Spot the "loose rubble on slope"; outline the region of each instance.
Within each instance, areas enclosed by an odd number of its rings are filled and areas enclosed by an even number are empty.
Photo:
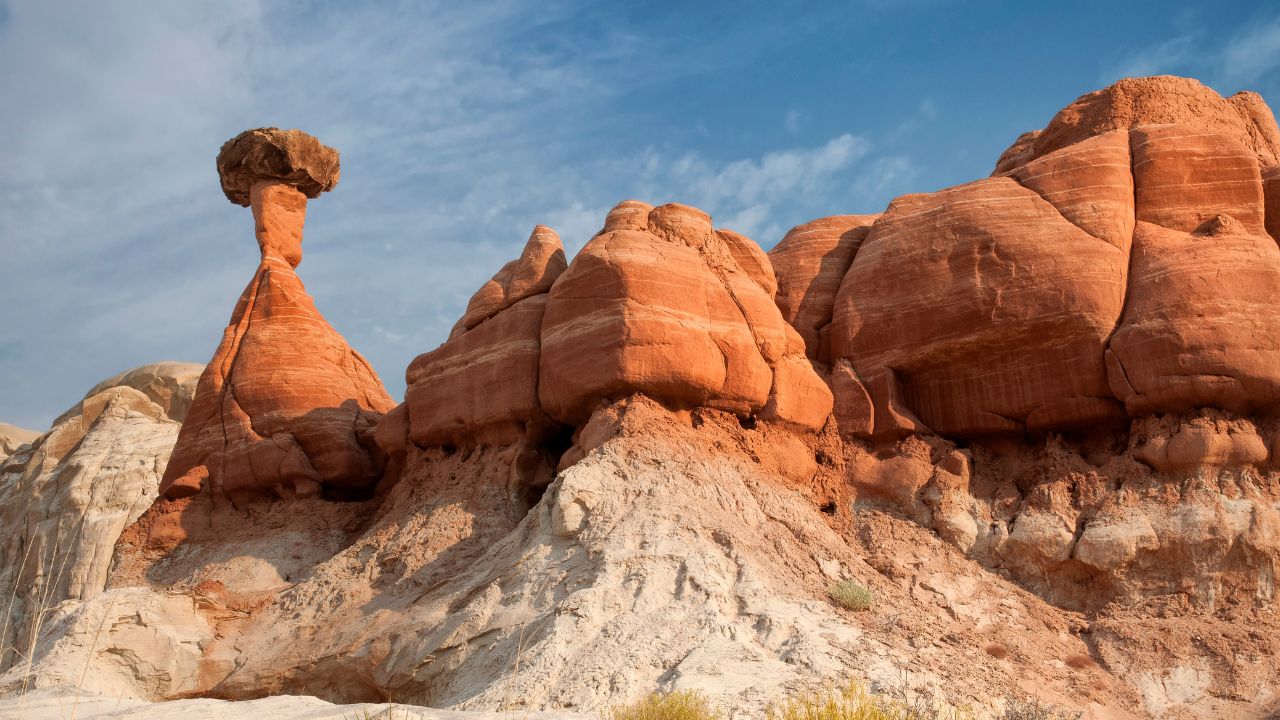
[[[1003,153],[991,178],[893,201],[882,214],[826,217],[795,228],[770,253],[691,206],[621,202],[572,262],[551,228],[535,227],[522,253],[477,291],[447,341],[408,366],[406,400],[394,408],[371,369],[317,313],[297,279],[304,201],[336,183],[337,153],[297,131],[253,130],[229,142],[218,164],[229,199],[253,206],[264,259],[197,390],[158,498],[119,535],[109,573],[97,554],[93,582],[37,629],[29,663],[0,676],[0,690],[68,688],[147,700],[313,695],[332,702],[388,701],[472,711],[596,711],[656,690],[699,689],[733,717],[754,717],[786,694],[853,677],[997,717],[1008,699],[1027,694],[1101,718],[1267,717],[1280,709],[1280,626],[1274,595],[1280,552],[1280,326],[1280,250],[1269,230],[1280,226],[1280,129],[1261,98],[1248,92],[1225,99],[1192,79],[1134,78],[1081,98]],[[827,600],[832,584],[852,580],[871,590],[872,607],[855,613]],[[32,492],[7,480],[5,512]],[[12,616],[32,628],[27,606]]]

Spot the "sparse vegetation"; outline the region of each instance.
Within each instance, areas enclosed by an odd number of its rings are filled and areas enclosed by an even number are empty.
[[[388,703],[386,707],[379,710],[362,709],[353,716],[348,716],[344,715],[344,720],[412,720],[420,716],[408,714],[403,711],[392,703]]]
[[[864,611],[870,609],[874,602],[874,596],[868,588],[854,579],[848,579],[831,586],[828,590],[828,595],[833,602],[842,607],[856,611]]]
[[[891,697],[872,693],[859,683],[850,683],[842,688],[793,697],[767,711],[767,720],[970,720],[973,715],[967,711],[941,707],[934,702],[922,699],[910,703]]]
[[[1072,713],[1065,711],[1061,711],[1055,706],[1042,704],[1037,700],[1031,699],[1007,698],[1003,720],[1079,720],[1084,714],[1080,712]]]
[[[720,720],[721,715],[711,707],[708,701],[702,694],[692,691],[679,691],[671,693],[653,693],[636,703],[612,708],[606,716],[606,720]]]

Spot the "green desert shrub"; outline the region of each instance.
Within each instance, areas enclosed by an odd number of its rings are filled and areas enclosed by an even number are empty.
[[[852,579],[848,579],[829,587],[828,595],[832,601],[844,608],[856,611],[865,611],[872,607],[874,600],[873,594],[867,587]]]
[[[632,704],[614,707],[607,713],[607,720],[720,720],[720,715],[712,708],[707,700],[702,694],[692,691],[679,691],[670,693],[653,693]]]

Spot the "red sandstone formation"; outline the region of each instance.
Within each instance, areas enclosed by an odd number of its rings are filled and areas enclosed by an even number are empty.
[[[567,260],[559,237],[552,229],[539,224],[533,230],[520,257],[507,264],[473,295],[463,316],[454,327],[450,335],[450,339],[457,337],[506,308],[528,297],[547,292],[555,280],[567,268]]]
[[[1280,134],[1273,114],[1262,98],[1254,92],[1241,92],[1226,99],[1194,79],[1169,76],[1125,78],[1108,87],[1082,96],[1059,112],[1044,129],[1026,133],[1001,155],[994,174],[1003,174],[1034,159],[1111,130],[1127,130],[1146,125],[1183,124],[1199,130],[1235,137],[1250,150],[1264,167],[1280,163]]]
[[[423,446],[476,442],[498,445],[522,439],[530,423],[545,424],[538,400],[540,338],[548,291],[567,266],[559,236],[541,224],[534,229],[520,257],[505,266],[471,298],[466,314],[456,325],[448,341],[435,350],[415,358],[406,372],[408,433],[414,443]]]
[[[777,303],[784,319],[798,331],[805,342],[807,356],[824,363],[830,362],[828,330],[837,292],[855,254],[879,215],[844,215],[818,219],[794,228],[767,254],[777,275]]]
[[[1258,161],[1275,162],[1280,134],[1268,109],[1251,93],[1225,100],[1198,83],[1174,77],[1127,80],[1081,98],[1057,115],[1044,131],[1023,136],[999,163],[999,176],[934,193],[897,198],[871,228],[842,280],[830,332],[831,360],[838,360],[832,378],[841,429],[857,434],[902,435],[927,429],[955,437],[1070,429],[1122,417],[1121,401],[1132,416],[1210,406],[1243,411],[1273,408],[1277,401],[1276,298],[1279,254],[1267,231],[1266,189]]]
[[[921,429],[914,421],[896,419],[913,415],[939,434],[963,436],[1078,426],[1119,414],[1119,405],[1108,393],[1102,351],[1122,308],[1128,252],[1071,224],[1053,204],[1010,178],[991,178],[930,194],[898,197],[872,228],[843,281],[836,303],[832,337],[832,357],[848,358],[875,405],[874,433],[903,434]]]
[[[1203,405],[1244,413],[1280,410],[1280,250],[1269,235],[1251,233],[1230,215],[1223,215],[1200,231],[1192,234],[1139,221],[1135,237],[1129,295],[1125,315],[1111,342],[1107,357],[1111,389],[1135,417],[1165,412],[1184,412]]]
[[[263,494],[317,495],[323,487],[339,493],[361,492],[377,481],[381,467],[365,448],[373,446],[368,436],[379,415],[394,406],[373,370],[320,315],[294,270],[300,261],[306,199],[335,185],[338,174],[338,154],[301,131],[270,128],[245,132],[225,144],[217,162],[225,192],[234,203],[251,204],[262,261],[236,307],[222,340],[201,379],[161,484],[162,497],[179,498],[206,491],[233,499]]]
[[[1131,132],[1135,194],[1136,219],[1183,232],[1192,232],[1219,215],[1231,215],[1248,233],[1265,234],[1262,181],[1258,162],[1238,138],[1223,134],[1200,131],[1187,124],[1141,126]]]
[[[713,229],[709,215],[694,208],[675,204],[652,208],[630,200],[617,206],[606,219],[604,229],[584,247],[550,293],[543,325],[539,393],[544,412],[562,422],[580,426],[601,402],[638,392],[677,406],[707,406],[770,419],[810,430],[820,428],[830,411],[830,392],[805,360],[803,340],[782,318],[770,294],[772,274],[768,259],[744,237]]]
[[[173,528],[184,503],[159,503],[121,539],[113,568],[117,588],[215,589],[181,608],[231,609],[199,647],[199,663],[181,693],[241,697],[287,691],[319,692],[339,701],[396,695],[479,705],[527,692],[530,707],[601,701],[606,675],[647,692],[658,678],[772,677],[795,638],[726,650],[723,638],[763,639],[741,622],[808,623],[833,581],[862,577],[877,593],[872,614],[824,614],[811,635],[839,648],[814,667],[829,677],[891,658],[939,672],[949,687],[1019,689],[1051,679],[1061,694],[1152,717],[1237,717],[1269,713],[1280,648],[1274,601],[1280,558],[1280,366],[1279,129],[1255,95],[1223,99],[1192,80],[1134,79],[1083,97],[1007,151],[994,178],[896,199],[882,215],[829,217],[795,228],[770,255],[693,207],[622,202],[568,267],[556,235],[538,226],[521,254],[478,291],[446,343],[411,363],[405,403],[381,417],[371,433],[389,458],[377,496],[364,503],[308,502],[237,516],[235,557],[228,561],[224,537]],[[170,498],[194,491],[300,493],[369,486],[379,464],[366,454],[370,422],[389,405],[369,370],[318,317],[295,277],[305,201],[281,171],[247,185],[265,259],[200,387],[165,482]],[[132,638],[163,635],[166,623],[111,639],[110,670],[138,677]],[[242,148],[235,168],[272,167],[285,150]],[[520,685],[492,670],[530,647],[535,654]],[[686,646],[636,646],[676,626]],[[929,637],[949,639],[899,658],[892,649]],[[249,554],[278,572],[246,572]],[[582,647],[597,648],[584,681]],[[156,559],[180,537],[185,551]],[[770,610],[798,598],[802,611]]]

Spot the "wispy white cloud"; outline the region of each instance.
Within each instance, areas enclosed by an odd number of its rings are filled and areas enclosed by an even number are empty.
[[[669,163],[659,157],[651,157],[648,162],[648,182],[651,187],[665,189],[682,202],[694,204],[711,212],[720,224],[751,236],[767,246],[776,242],[786,230],[779,224],[786,216],[776,213],[783,205],[791,212],[802,212],[812,205],[805,199],[850,169],[871,150],[868,140],[843,133],[820,146],[792,148],[768,152],[759,158],[735,160],[717,167],[695,153],[688,153]]]
[[[411,358],[441,342],[475,288],[518,251],[535,222],[553,225],[573,252],[596,231],[609,207],[625,198],[693,203],[767,246],[793,224],[824,214],[865,210],[861,173],[876,173],[873,142],[848,133],[725,160],[678,144],[630,145],[617,140],[613,124],[630,109],[627,92],[664,60],[620,23],[601,22],[587,42],[559,31],[557,24],[583,10],[571,4],[515,2],[386,4],[217,2],[86,3],[70,14],[55,3],[11,3],[0,29],[0,67],[25,70],[0,73],[0,97],[15,111],[0,115],[0,251],[7,269],[0,300],[8,315],[0,343],[0,420],[42,425],[103,377],[146,361],[207,359],[257,259],[248,212],[222,198],[212,160],[221,142],[244,128],[265,125],[303,128],[342,151],[343,177],[336,190],[310,203],[302,276],[325,316],[377,366],[393,395],[403,391],[403,369]],[[733,55],[707,52],[718,63]]]
[[[1198,74],[1207,83],[1234,89],[1257,81],[1280,66],[1280,14],[1269,17],[1255,18],[1243,24],[1226,38],[1210,37],[1191,23],[1181,22],[1182,30],[1173,37],[1132,51],[1107,68],[1100,77],[1102,82],[1109,83],[1121,78],[1165,74]]]
[[[1251,25],[1238,33],[1226,43],[1220,54],[1221,76],[1224,81],[1235,83],[1247,83],[1255,81],[1264,74],[1273,70],[1280,66],[1280,15],[1267,21]]]
[[[1101,82],[1110,83],[1122,78],[1177,73],[1197,54],[1196,35],[1181,35],[1165,41],[1135,50],[1122,58],[1102,73]]]

